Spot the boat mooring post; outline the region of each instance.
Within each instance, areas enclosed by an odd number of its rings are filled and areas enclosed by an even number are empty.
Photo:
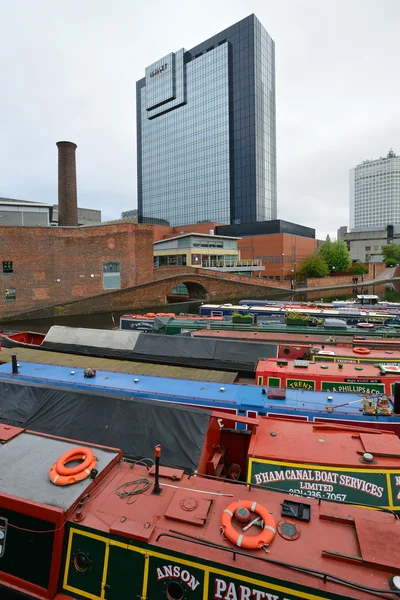
[[[394,413],[396,414],[400,414],[400,381],[396,381],[394,385]]]
[[[16,354],[12,354],[11,356],[12,366],[12,374],[19,374],[17,360]]]
[[[154,487],[152,493],[153,494],[160,495],[162,490],[161,489],[159,482],[159,468],[160,464],[161,446],[159,443],[155,448],[155,476]]]

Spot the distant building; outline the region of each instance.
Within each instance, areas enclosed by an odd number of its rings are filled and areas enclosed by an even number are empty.
[[[315,238],[315,229],[282,220],[270,221],[232,225],[223,225],[211,222],[206,223],[172,227],[154,227],[154,240],[159,241],[189,233],[204,234],[210,234],[215,236],[232,237],[237,240],[237,246],[240,251],[240,257],[242,261],[247,260],[258,261],[255,265],[264,267],[258,271],[260,276],[275,280],[289,280],[294,279],[297,268],[304,259],[314,253],[318,246],[318,242]]]
[[[7,198],[0,198],[0,226],[42,226],[46,227],[58,225],[58,205]],[[78,216],[79,226],[88,225],[97,225],[101,224],[101,211],[92,209],[78,208]]]
[[[391,149],[386,157],[382,157],[376,160],[367,160],[350,170],[350,231],[359,230],[364,231],[371,228],[384,227],[390,224],[394,225],[400,225],[400,158]]]
[[[138,211],[140,223],[149,223],[149,219],[163,219],[173,226],[185,225],[208,220],[223,223],[247,223],[277,218],[276,161],[275,66],[275,44],[254,13],[188,51],[182,49],[168,54],[145,69],[145,77],[136,83],[138,188]]]
[[[8,198],[0,198],[0,226],[38,226],[49,227],[53,221],[53,205],[45,203],[27,201]]]
[[[389,225],[386,227],[380,227],[372,228],[363,231],[359,230],[351,231],[345,234],[343,238],[346,242],[353,262],[383,262],[382,247],[392,243],[400,245],[400,226]]]
[[[337,239],[344,239],[344,234],[346,234],[348,229],[347,226],[341,226],[337,231]]]
[[[99,225],[101,224],[101,211],[99,210],[85,208],[81,208],[77,207],[78,215],[78,226]],[[58,205],[53,205],[53,220],[52,225],[58,225]]]
[[[179,266],[190,267],[199,267],[205,269],[230,272],[242,275],[251,275],[264,269],[259,259],[248,259],[242,260],[238,244],[239,238],[228,236],[205,234],[188,233],[178,236],[154,242],[154,269]]]
[[[133,217],[137,217],[138,213],[137,209],[133,209],[131,210],[125,211],[121,213],[121,219]]]

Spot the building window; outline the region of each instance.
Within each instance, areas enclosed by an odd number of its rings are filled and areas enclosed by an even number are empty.
[[[108,263],[103,263],[103,289],[108,290],[117,289],[121,289],[120,274],[120,263]]]
[[[13,265],[12,261],[3,261],[3,273],[13,273]]]
[[[12,301],[16,300],[16,292],[15,288],[9,288],[5,290],[5,300],[8,301]]]
[[[365,251],[370,251],[371,250],[371,246],[365,246]]]

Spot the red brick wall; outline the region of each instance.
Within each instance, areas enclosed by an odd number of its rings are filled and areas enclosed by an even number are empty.
[[[181,232],[187,233],[208,234],[210,233],[210,230],[215,230],[219,223],[204,223],[181,226],[172,227],[155,225],[153,231],[154,237],[154,241],[158,241],[172,237],[181,235]]]
[[[261,273],[262,277],[270,277],[291,278],[292,269],[295,270],[306,257],[312,255],[317,247],[317,240],[288,234],[264,234],[266,235],[249,236],[243,237],[238,243],[242,259],[261,258],[262,264],[266,267]]]
[[[315,278],[311,278],[307,280],[307,287],[314,288],[328,286],[343,285],[347,283],[351,285],[353,282],[353,275],[352,274],[348,275],[341,275],[333,277]],[[367,265],[369,270],[367,274],[364,275],[364,283],[366,283],[371,279],[375,278],[386,269],[385,263],[368,263]],[[358,279],[358,283],[362,283],[362,277],[359,275],[357,275]]]
[[[56,304],[103,293],[103,262],[119,262],[121,273],[121,288],[127,288],[153,279],[152,227],[147,225],[119,224],[82,228],[4,227],[0,228],[0,315],[8,315],[43,306]],[[5,301],[5,288],[16,288],[16,301]],[[4,275],[2,268],[2,261],[13,261],[13,273]]]
[[[265,280],[221,273],[211,275],[203,269],[189,269],[187,275],[172,275],[168,277],[127,289],[109,292],[94,297],[70,302],[61,307],[49,307],[18,316],[23,319],[81,314],[88,314],[98,312],[126,311],[139,312],[148,306],[163,308],[167,301],[167,297],[175,285],[184,282],[190,287],[194,288],[202,286],[204,293],[201,297],[210,301],[215,302],[242,297],[252,298],[281,297],[288,292],[284,289],[277,288],[280,282],[269,282]],[[285,282],[287,288],[290,282]]]

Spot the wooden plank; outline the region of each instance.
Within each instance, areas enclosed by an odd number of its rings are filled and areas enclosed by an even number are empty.
[[[25,362],[32,362],[78,368],[85,368],[89,367],[99,370],[144,375],[185,379],[194,380],[204,380],[225,383],[232,383],[237,380],[238,372],[226,372],[217,370],[199,369],[150,363],[145,363],[93,357],[89,356],[30,349],[31,348],[2,348],[0,354],[0,363],[6,363],[11,362],[11,355],[16,354],[18,360]]]

